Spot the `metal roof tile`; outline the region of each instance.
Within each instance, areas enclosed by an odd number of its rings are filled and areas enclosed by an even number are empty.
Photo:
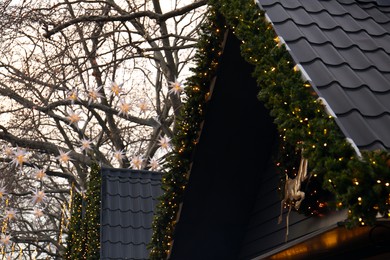
[[[376,21],[371,18],[370,19],[362,20],[356,20],[356,21],[360,26],[365,31],[372,36],[380,36],[385,34],[389,34],[389,32],[382,27],[384,26],[379,25]]]
[[[341,16],[334,16],[335,21],[337,22],[342,29],[346,32],[358,32],[362,30],[364,30],[363,29],[352,16],[348,15],[345,15]]]
[[[277,4],[272,6],[268,9],[267,13],[269,17],[273,17],[271,19],[273,23],[280,23],[284,22],[290,18],[290,16],[286,11],[280,4]]]
[[[301,6],[305,8],[308,12],[319,12],[325,9],[323,5],[321,5],[320,1],[304,0],[300,0]],[[281,1],[284,2],[289,2],[287,1]],[[298,1],[296,0],[295,0],[293,1]]]
[[[332,29],[339,26],[337,22],[335,20],[328,12],[324,11],[323,12],[315,13],[311,13],[310,15],[312,22],[312,24],[315,24],[322,29],[328,30],[326,29]]]
[[[335,4],[331,1],[319,1],[326,11],[333,15],[344,15],[349,13],[349,11],[344,8],[346,7],[342,4]]]
[[[384,35],[380,37],[373,37],[368,34],[364,31],[360,31],[362,32],[348,34],[348,36],[354,43],[356,45],[361,49],[367,51],[374,51],[379,49],[383,49],[385,52],[390,53],[390,47],[389,42],[390,38],[388,35]]]
[[[338,119],[347,131],[349,137],[354,140],[354,141],[358,147],[366,148],[375,144],[380,145],[385,149],[390,149],[390,136],[388,131],[390,124],[390,115],[386,114],[382,116],[378,117],[370,118],[362,116],[358,111],[354,111],[345,116],[338,117]]]
[[[348,5],[341,4],[339,5],[337,4],[332,3],[328,5],[329,7],[332,6],[338,6],[338,7],[342,6],[343,9],[346,10],[346,14],[348,14],[352,16],[354,18],[359,20],[366,19],[372,17],[367,12],[358,5],[356,3],[352,4],[346,4]]]
[[[390,102],[383,102],[386,100],[390,100],[390,92],[386,93],[374,93],[366,87],[364,87],[357,89],[343,89],[338,83],[334,83],[329,86],[320,90],[323,98],[325,98],[329,104],[336,115],[338,116],[349,113],[353,110],[358,110],[361,114],[365,116],[370,117],[380,116],[385,111],[390,111]]]
[[[289,41],[294,41],[299,39],[303,37],[301,31],[298,27],[293,21],[289,20],[287,20],[287,21],[281,24],[280,23],[276,29],[275,27],[275,29],[279,35],[283,35],[283,37],[286,42]],[[318,29],[317,33],[313,30],[312,42],[317,42],[322,43],[325,39]],[[317,39],[316,39],[316,35],[319,36],[321,38]],[[315,32],[317,34],[315,35],[314,34]]]
[[[372,61],[367,58],[366,54],[361,51],[360,49],[355,46],[352,47],[347,49],[342,49],[338,50],[339,55],[340,55],[344,58],[344,62],[348,64],[352,68],[358,70],[367,69],[373,65]]]
[[[339,28],[336,28],[332,30],[323,30],[322,32],[329,42],[330,42],[337,48],[349,48],[349,47],[354,45],[355,43],[350,37],[343,29]]]

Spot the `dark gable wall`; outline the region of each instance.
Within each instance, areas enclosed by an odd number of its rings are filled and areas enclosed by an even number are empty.
[[[172,252],[170,259],[196,260],[217,259],[237,259],[246,226],[261,184],[262,175],[266,172],[277,133],[268,112],[257,98],[258,88],[255,81],[251,76],[253,68],[241,58],[239,48],[239,41],[230,33],[222,58],[214,90],[208,106],[203,130],[195,152],[189,184],[186,191],[180,219],[177,225]]]

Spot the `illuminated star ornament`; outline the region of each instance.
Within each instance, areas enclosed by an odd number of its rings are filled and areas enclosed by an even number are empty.
[[[168,137],[162,137],[159,139],[159,143],[160,147],[166,150],[168,150],[170,147],[170,143],[171,139]]]
[[[16,218],[16,211],[13,209],[9,209],[5,211],[5,217],[8,221],[12,220]]]
[[[125,102],[126,101],[122,99],[118,104],[119,112],[118,114],[121,115],[127,116],[130,110],[131,110],[131,106],[130,104]]]
[[[67,163],[72,160],[70,156],[69,155],[70,151],[66,152],[65,152],[61,150],[59,150],[59,155],[55,158],[58,159],[60,162]]]
[[[83,138],[85,139],[81,139],[80,141],[81,143],[81,147],[80,147],[82,151],[86,151],[91,150],[91,146],[92,142],[90,140]]]
[[[12,156],[13,154],[14,153],[12,148],[6,145],[4,145],[3,148],[3,152],[5,156],[6,157],[8,158]]]
[[[19,166],[21,168],[23,164],[23,163],[27,162],[27,154],[25,149],[17,148],[17,149],[14,153],[13,160],[12,158],[11,165],[15,165],[17,167]]]
[[[131,161],[131,167],[135,169],[141,169],[142,167],[143,158],[140,156],[134,156]]]
[[[36,204],[43,203],[46,199],[47,198],[45,192],[41,190],[36,190],[34,194],[33,195],[32,200],[31,200],[34,205]]]
[[[149,168],[153,171],[157,171],[160,167],[160,165],[157,159],[153,158],[152,157],[149,161],[148,167],[149,166],[151,167]]]
[[[46,172],[45,169],[34,168],[36,169],[35,174],[36,179],[41,180],[46,176]]]
[[[6,245],[10,244],[11,240],[11,237],[8,235],[6,235],[1,238],[1,242],[4,246],[8,246]]]
[[[170,89],[168,93],[173,93],[179,96],[180,96],[180,95],[184,90],[184,88],[180,82],[176,81],[174,82],[169,82],[170,86],[171,89]]]
[[[92,102],[95,102],[99,99],[97,98],[102,98],[102,93],[101,95],[100,91],[102,87],[101,85],[100,87],[89,89],[87,95],[88,93],[88,102],[89,106]]]
[[[75,112],[71,109],[69,109],[67,118],[69,122],[69,124],[73,124],[77,125],[77,124],[81,119],[80,115],[78,115],[80,114]]]
[[[139,108],[141,113],[144,113],[149,109],[147,101],[143,100],[141,100],[138,104],[138,108]]]
[[[111,82],[110,87],[111,94],[118,97],[123,91],[122,88],[123,84],[120,84],[120,85],[115,82]]]
[[[114,158],[119,161],[123,161],[122,160],[124,157],[124,151],[122,150],[115,150],[114,153]]]
[[[38,208],[35,208],[33,212],[33,213],[36,219],[37,217],[37,219],[43,216],[44,214],[42,210]]]
[[[67,99],[71,101],[72,103],[72,104],[79,99],[78,97],[78,93],[77,89],[75,89],[70,91],[69,91],[67,95]]]
[[[7,195],[5,185],[2,183],[0,183],[0,200],[3,200],[4,196]]]

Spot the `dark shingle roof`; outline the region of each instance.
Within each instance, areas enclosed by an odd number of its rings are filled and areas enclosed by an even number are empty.
[[[101,259],[148,259],[149,253],[147,245],[150,241],[152,234],[152,223],[155,207],[158,202],[157,199],[162,193],[161,186],[161,173],[156,172],[125,169],[102,168],[102,186],[101,227]]]
[[[260,6],[266,13],[273,25],[276,32],[285,42],[294,60],[301,65],[310,78],[310,82],[320,97],[324,98],[337,117],[336,120],[346,136],[352,139],[359,149],[373,150],[378,149],[390,150],[390,6],[379,5],[373,0],[360,1],[350,0],[291,0],[287,1],[275,0],[258,0]]]

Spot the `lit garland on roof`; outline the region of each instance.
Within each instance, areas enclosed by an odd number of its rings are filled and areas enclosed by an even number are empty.
[[[177,135],[173,141],[175,149],[169,160],[171,170],[163,177],[163,186],[165,193],[161,200],[153,226],[154,232],[150,246],[152,259],[165,259],[169,253],[175,222],[187,180],[187,175],[190,169],[191,157],[200,131],[206,96],[217,65],[225,26],[221,24],[222,18],[216,14],[216,10],[222,14],[228,25],[242,42],[241,53],[244,58],[255,67],[254,75],[260,88],[259,98],[270,111],[278,130],[280,137],[279,155],[276,165],[281,175],[281,195],[287,175],[290,178],[294,178],[298,171],[302,149],[304,158],[308,159],[308,172],[310,176],[302,186],[306,196],[299,208],[300,212],[309,215],[323,214],[330,208],[349,209],[347,226],[352,227],[358,225],[373,224],[378,213],[387,218],[390,210],[390,154],[384,151],[363,151],[361,158],[357,155],[336,124],[333,117],[327,114],[323,106],[308,83],[303,78],[283,44],[279,43],[271,24],[266,21],[264,14],[253,1],[226,0],[222,2],[213,0],[209,3],[211,7],[209,22],[205,27],[201,38],[197,56],[198,67],[194,71],[194,75],[188,82],[187,92],[188,98],[182,112],[182,116],[177,123]]]

